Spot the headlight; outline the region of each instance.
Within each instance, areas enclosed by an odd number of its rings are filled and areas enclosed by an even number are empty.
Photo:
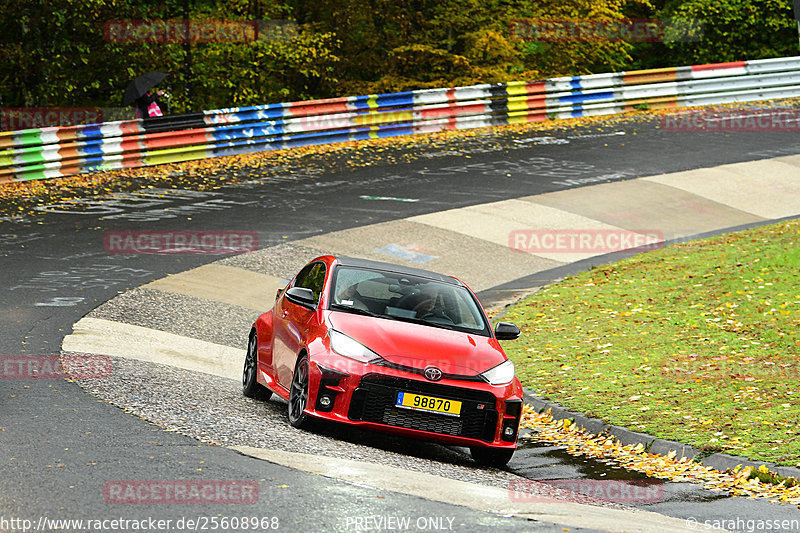
[[[502,363],[480,374],[486,380],[493,385],[499,385],[511,382],[514,378],[515,372],[513,363],[511,360],[507,360]]]
[[[364,363],[368,363],[380,359],[380,356],[365,346],[355,340],[344,334],[335,330],[330,330],[329,334],[330,338],[331,348],[337,353],[341,355]]]

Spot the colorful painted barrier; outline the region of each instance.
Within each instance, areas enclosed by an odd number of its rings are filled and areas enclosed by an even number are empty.
[[[800,96],[800,57],[782,58],[557,78],[531,82],[516,82],[349,97],[214,110],[197,113],[87,125],[0,132],[0,182],[52,178],[99,171],[128,168],[308,145],[433,132],[449,129],[465,129],[564,118],[623,113],[637,107],[682,107],[796,97]]]

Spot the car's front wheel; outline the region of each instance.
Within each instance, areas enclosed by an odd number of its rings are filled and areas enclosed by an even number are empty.
[[[258,383],[256,378],[257,370],[257,336],[254,332],[250,337],[244,363],[242,380],[243,386],[243,393],[245,396],[259,400],[267,400],[271,397],[272,393],[269,389]]]
[[[304,411],[306,407],[308,398],[309,374],[309,363],[307,355],[303,355],[297,360],[290,388],[288,411],[288,416],[289,422],[293,427],[300,428],[305,425],[308,417]]]
[[[506,465],[510,460],[514,453],[515,449],[503,449],[480,447],[471,447],[470,452],[472,457],[475,462],[483,466],[490,466],[500,468]]]

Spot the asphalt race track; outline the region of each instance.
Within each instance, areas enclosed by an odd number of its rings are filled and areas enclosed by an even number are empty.
[[[658,130],[653,123],[622,122],[601,130],[585,128],[546,134],[492,133],[455,141],[446,150],[422,153],[395,148],[397,158],[354,168],[342,164],[325,168],[294,166],[259,171],[250,181],[211,192],[149,190],[51,206],[37,215],[0,218],[0,255],[3,259],[0,355],[57,355],[76,322],[111,299],[103,316],[111,318],[120,293],[217,260],[217,255],[111,255],[103,248],[106,230],[244,230],[256,232],[261,250],[345,232],[466,207],[562,191],[577,191],[594,184],[626,182],[641,177],[800,154],[800,143],[790,133],[671,133]],[[575,529],[575,513],[585,512],[584,526],[601,530],[643,530],[647,516],[618,514],[616,507],[603,507],[597,516],[585,508],[565,507],[531,519],[486,510],[465,500],[438,501],[390,484],[369,485],[325,469],[336,462],[320,459],[318,464],[300,465],[295,456],[255,458],[245,450],[207,444],[186,435],[216,436],[227,419],[212,410],[204,420],[209,430],[171,432],[105,402],[123,387],[159,390],[164,397],[217,398],[235,414],[258,409],[239,396],[220,392],[225,377],[208,378],[115,357],[114,373],[128,369],[115,391],[99,388],[94,398],[75,383],[61,380],[0,379],[0,442],[4,451],[0,481],[0,530],[21,531],[19,520],[61,519],[172,519],[167,530],[189,530],[184,520],[206,517],[256,517],[283,531],[347,531],[376,529],[376,517],[408,517],[411,530],[496,531],[562,531],[563,526]],[[436,474],[452,481],[505,489],[515,479],[545,479],[606,475],[601,466],[564,457],[557,449],[531,447],[518,451],[507,472],[475,470],[457,450],[393,442],[366,435],[367,447],[327,427],[315,434],[287,436],[338,448],[338,459],[381,461],[383,451],[401,469],[418,462],[415,474]],[[258,483],[258,503],[154,504],[122,505],[108,502],[108,486],[124,480],[243,480]],[[649,509],[678,518],[800,518],[797,508],[721,497],[692,487],[668,487],[666,501]],[[221,327],[185,319],[190,299],[147,301],[148,289],[138,289],[128,310],[162,305],[186,337],[217,335],[211,342],[235,347],[235,327],[258,310],[230,303],[231,324]],[[280,403],[272,401],[264,413],[275,425],[262,424],[264,434],[288,432]],[[527,275],[522,272],[479,287],[485,295],[501,301],[504,292],[491,289]],[[752,215],[729,226],[776,218]],[[483,262],[476,272],[508,268]],[[676,530],[677,522],[665,522],[665,531]],[[468,492],[466,485],[451,485],[451,490]],[[146,375],[152,384],[135,381]],[[446,491],[447,483],[430,489]],[[263,311],[272,305],[265,296]],[[566,263],[553,259],[554,268]]]

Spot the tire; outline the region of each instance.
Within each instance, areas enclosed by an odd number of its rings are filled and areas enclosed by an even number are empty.
[[[305,411],[308,399],[309,375],[309,365],[308,356],[305,354],[298,358],[291,383],[288,408],[288,418],[290,425],[296,428],[301,428],[307,426],[308,417]]]
[[[257,336],[254,332],[250,337],[244,363],[242,381],[243,386],[242,391],[245,396],[255,399],[265,401],[271,397],[272,393],[269,389],[258,383],[256,378],[257,372]]]
[[[509,462],[515,451],[514,449],[493,448],[479,447],[471,447],[470,450],[471,455],[474,461],[480,465],[485,466],[489,466],[498,468],[502,468]]]

